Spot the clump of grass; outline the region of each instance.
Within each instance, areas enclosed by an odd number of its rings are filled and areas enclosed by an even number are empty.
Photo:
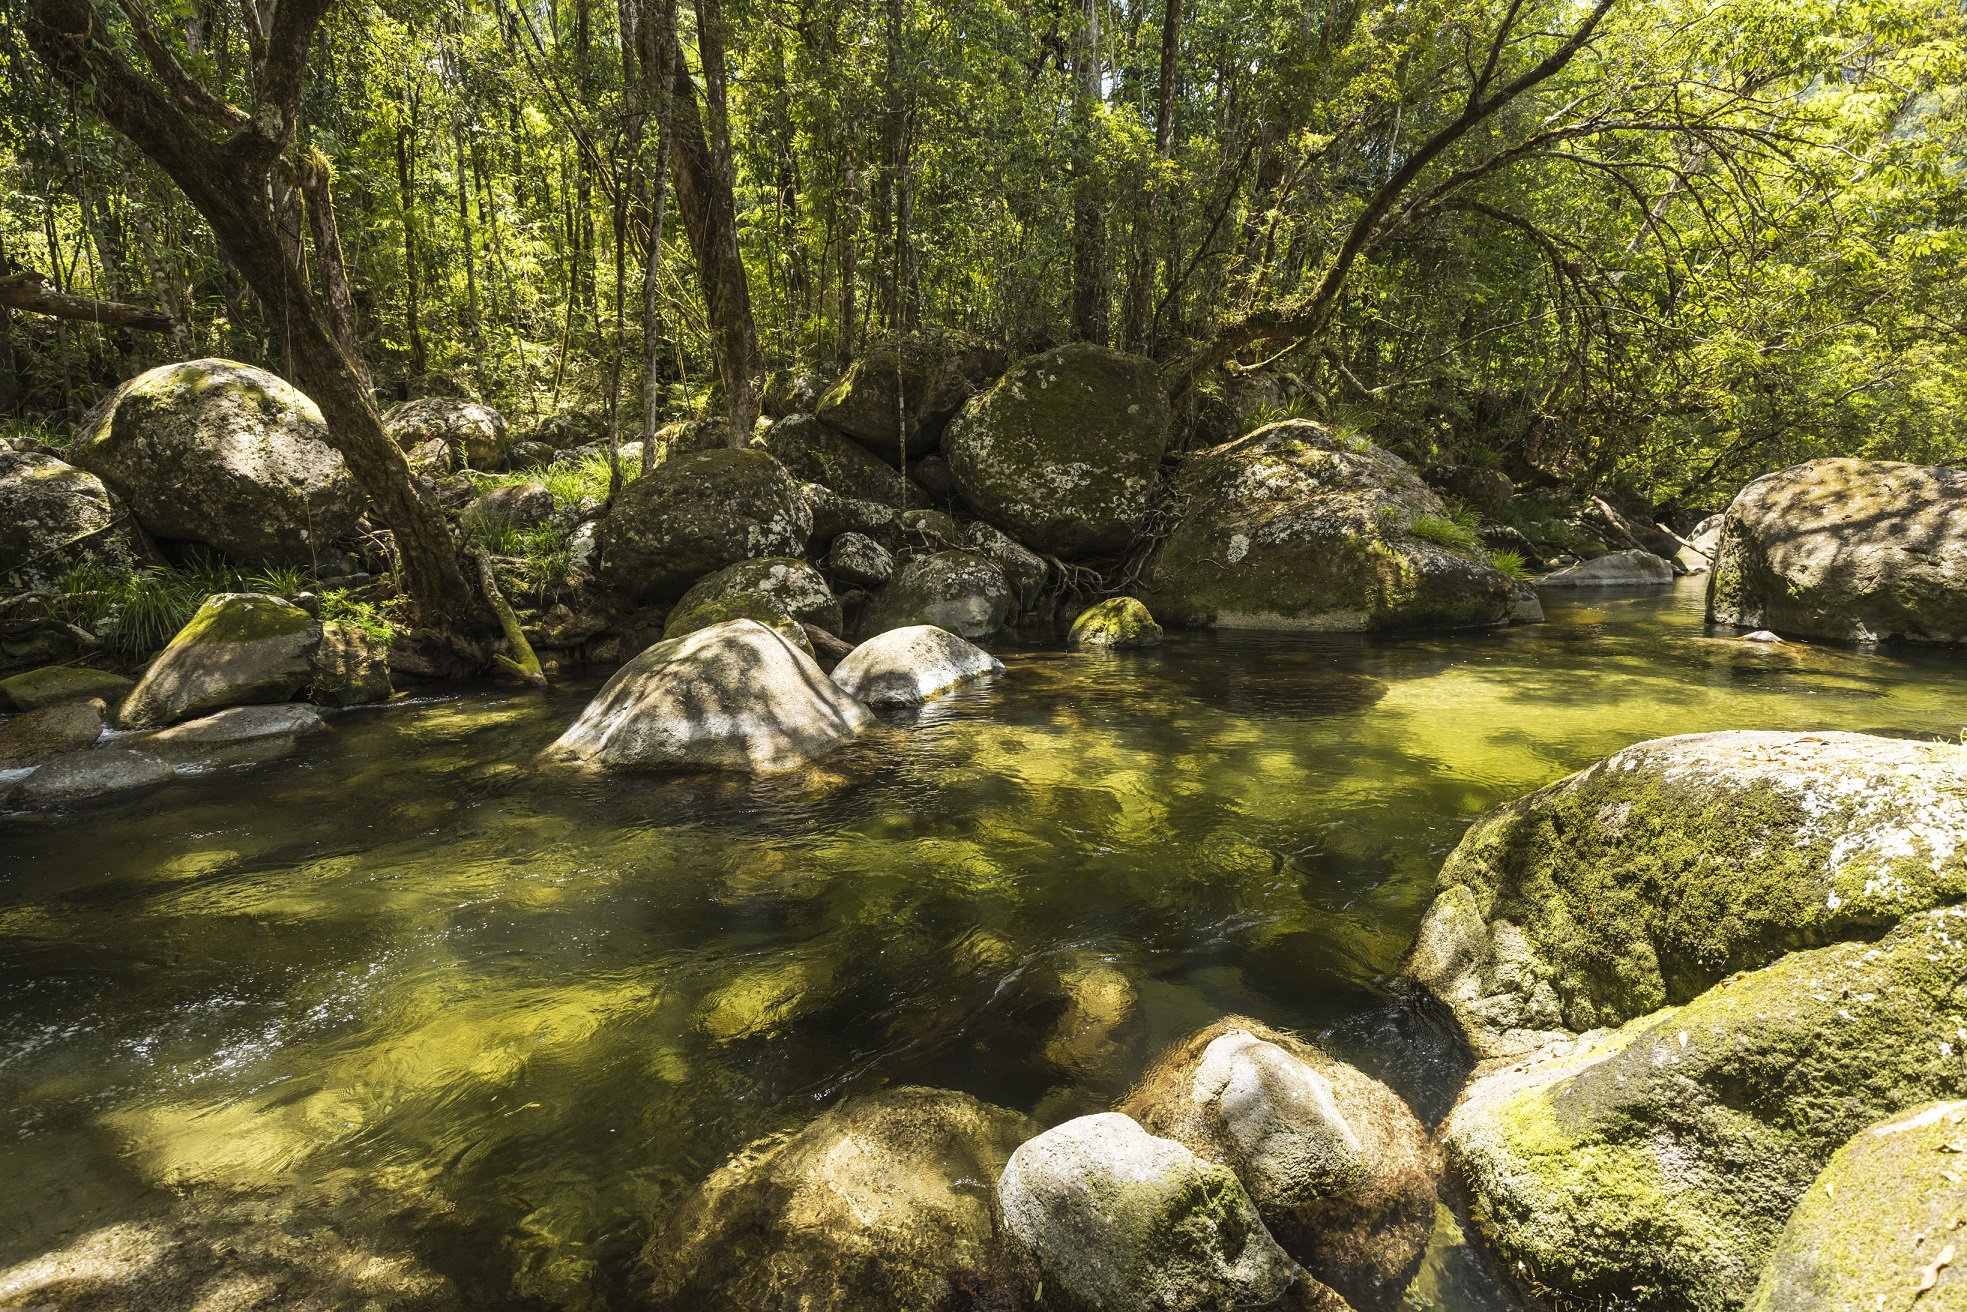
[[[1477,549],[1481,543],[1479,537],[1473,528],[1446,517],[1429,514],[1415,516],[1408,529],[1416,537],[1452,550],[1465,552]]]
[[[1515,581],[1527,580],[1532,576],[1524,557],[1518,552],[1511,550],[1494,550],[1485,548],[1484,553],[1492,566],[1506,578]]]
[[[260,573],[249,576],[246,581],[252,590],[286,598],[290,598],[309,588],[313,581],[312,571],[305,567],[297,566],[264,567]]]
[[[1318,419],[1317,409],[1311,398],[1301,395],[1278,402],[1264,403],[1253,410],[1243,429],[1245,434],[1275,423],[1298,419]]]
[[[402,598],[393,598],[380,603],[358,600],[345,589],[334,589],[322,594],[320,601],[320,618],[325,622],[335,622],[357,628],[370,637],[384,643],[391,641],[397,632],[396,614]]]
[[[508,564],[517,576],[524,592],[543,604],[549,595],[567,587],[572,569],[572,543],[571,534],[551,522],[529,526],[517,526],[501,519],[469,519],[465,526],[470,541]]]
[[[547,487],[557,506],[567,506],[605,499],[609,492],[610,472],[605,455],[589,455],[576,462],[530,468],[498,474],[473,474],[474,484],[480,492],[497,487],[528,483],[539,483]],[[623,482],[632,481],[640,472],[640,455],[624,454],[620,460]]]
[[[0,417],[0,438],[12,441],[33,440],[52,447],[66,447],[74,440],[74,431],[66,426],[55,426],[31,419],[12,417]]]

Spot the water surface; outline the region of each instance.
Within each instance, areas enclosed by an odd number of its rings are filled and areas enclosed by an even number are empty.
[[[1967,720],[1958,655],[1746,644],[1705,631],[1693,580],[1666,595],[1555,600],[1546,626],[1396,640],[1178,635],[1159,653],[1108,657],[1007,650],[1004,679],[900,717],[808,771],[771,780],[543,775],[528,760],[574,716],[599,679],[535,694],[496,686],[422,689],[390,706],[343,713],[293,761],[183,781],[119,807],[0,820],[0,1277],[0,1306],[128,1306],[138,1289],[221,1291],[255,1281],[292,1303],[318,1279],[403,1307],[455,1297],[482,1309],[611,1307],[652,1218],[744,1144],[884,1082],[959,1088],[1051,1121],[1106,1107],[1167,1041],[1230,1010],[1306,1031],[1395,1086],[1431,1122],[1450,1104],[1465,1067],[1399,1007],[1389,987],[1445,855],[1474,816],[1636,740],[1719,728],[1820,728],[1959,737]],[[1493,1303],[1452,1254],[1423,1273],[1409,1306],[1474,1312]]]

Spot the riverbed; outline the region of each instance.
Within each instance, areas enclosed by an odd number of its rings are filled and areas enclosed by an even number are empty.
[[[117,1307],[120,1289],[218,1289],[222,1280],[373,1285],[383,1306],[588,1309],[617,1305],[650,1220],[741,1147],[859,1091],[896,1083],[958,1088],[1051,1122],[1106,1107],[1166,1042],[1229,1011],[1301,1030],[1395,1087],[1430,1124],[1451,1104],[1467,1064],[1404,1009],[1393,981],[1445,856],[1473,817],[1632,742],[1725,728],[1832,729],[1959,738],[1967,719],[1958,654],[1745,643],[1703,626],[1700,579],[1652,595],[1546,596],[1547,625],[1394,639],[1174,634],[1159,652],[1105,657],[1008,647],[1002,679],[901,715],[808,770],[770,779],[589,776],[538,770],[530,758],[576,715],[604,672],[539,693],[498,685],[418,687],[389,705],[340,713],[291,760],[184,780],[120,806],[0,820],[0,1306]],[[1408,1298],[1411,1308],[1480,1312],[1496,1305],[1471,1264],[1444,1241]]]

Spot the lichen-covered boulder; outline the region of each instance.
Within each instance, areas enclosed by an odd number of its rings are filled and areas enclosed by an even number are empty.
[[[1168,437],[1169,409],[1154,362],[1088,343],[1074,343],[1025,359],[964,406],[944,436],[944,453],[960,495],[983,517],[1045,553],[1066,557],[1119,552],[1131,542],[1148,509]]]
[[[1437,1202],[1428,1134],[1393,1090],[1309,1044],[1244,1017],[1228,1017],[1189,1037],[1164,1054],[1120,1108],[1150,1133],[1177,1141],[1202,1157],[1233,1169],[1271,1232],[1292,1256],[1361,1312],[1393,1312],[1424,1254]]]
[[[1471,1084],[1441,1130],[1446,1159],[1496,1268],[1535,1282],[1546,1306],[1659,1308],[1662,1312],[1734,1312],[1749,1298],[1797,1202],[1842,1144],[1887,1116],[1959,1091],[1961,1030],[1967,1026],[1967,908],[1952,906],[1910,915],[1882,938],[1793,953],[1763,969],[1731,977],[1687,1004],[1551,1047],[1535,1058],[1496,1069]]]
[[[761,445],[800,480],[819,484],[842,496],[892,505],[919,506],[928,503],[923,491],[865,447],[807,413],[780,419],[764,434]]]
[[[1134,597],[1113,597],[1089,607],[1076,618],[1068,633],[1068,645],[1075,649],[1126,650],[1159,647],[1163,638],[1163,631],[1145,605]]]
[[[893,577],[895,566],[892,554],[878,542],[858,532],[846,532],[833,539],[826,561],[827,567],[834,574],[850,583],[877,587],[888,582]]]
[[[787,369],[776,369],[768,372],[760,396],[761,410],[774,419],[812,413],[826,389],[823,380],[815,375]]]
[[[551,491],[542,483],[526,482],[495,487],[473,498],[461,512],[461,519],[469,527],[491,532],[504,528],[531,528],[547,522],[554,515],[555,505]]]
[[[74,751],[51,758],[13,786],[6,800],[36,807],[61,806],[87,801],[104,800],[157,786],[174,777],[173,767],[158,758],[126,747],[110,746]]]
[[[1494,625],[1508,619],[1513,587],[1472,541],[1461,541],[1444,505],[1403,460],[1362,439],[1341,436],[1310,420],[1286,420],[1189,458],[1173,485],[1173,503],[1180,508],[1174,531],[1154,552],[1139,596],[1165,622],[1191,627],[1317,631],[1355,631]]]
[[[860,442],[892,466],[900,462],[904,439],[909,459],[934,451],[951,417],[971,394],[1003,370],[1003,353],[960,334],[933,329],[877,338],[819,401],[816,418]]]
[[[18,714],[0,722],[0,771],[34,765],[58,755],[91,747],[101,735],[107,719],[108,707],[99,697],[86,700],[66,702]]]
[[[1153,1136],[1125,1114],[1105,1113],[1073,1119],[1025,1142],[1014,1152],[998,1180],[997,1193],[1006,1228],[1037,1262],[1049,1297],[1062,1295],[1066,1306],[1085,1309],[1165,1309],[1169,1312],[1222,1312],[1271,1304],[1296,1283],[1294,1264],[1268,1232],[1235,1174],[1169,1139]]]
[[[1476,821],[1448,858],[1405,971],[1438,1003],[1461,1038],[1481,1057],[1511,1057],[1568,1034],[1616,1024],[1695,997],[1733,972],[1760,967],[1795,947],[1869,936],[1912,912],[1967,896],[1967,747],[1856,734],[1734,731],[1644,741]]]
[[[1045,559],[988,523],[978,520],[961,526],[963,541],[958,544],[995,562],[1003,571],[1012,589],[1015,610],[1024,611],[1036,606],[1052,574],[1051,566]]]
[[[743,559],[796,556],[804,549],[812,527],[811,509],[798,482],[777,460],[763,451],[718,449],[677,456],[623,487],[602,531],[602,579],[634,600],[675,597],[705,576]]]
[[[547,759],[626,769],[771,771],[791,769],[857,735],[873,721],[869,710],[837,688],[806,653],[772,628],[751,619],[736,619],[650,646],[614,674],[569,729],[546,750]]]
[[[136,685],[132,679],[111,672],[70,665],[40,667],[0,680],[0,708],[27,711],[71,701],[100,698],[114,707]]]
[[[960,1283],[1002,1266],[987,1189],[1017,1145],[1039,1128],[1025,1117],[956,1092],[904,1087],[849,1098],[796,1132],[756,1142],[718,1170],[662,1222],[643,1254],[649,1303],[676,1312],[753,1312],[768,1308],[835,1312],[946,1307]]]
[[[1967,1212],[1967,1188],[1961,1184],[1960,1155],[1967,1150],[1967,1101],[1941,1101],[1903,1112],[1858,1133],[1834,1155],[1789,1217],[1746,1312],[1840,1312],[1886,1308],[1952,1309],[1967,1306],[1967,1236],[1960,1227]]]
[[[289,383],[263,370],[220,358],[162,365],[122,384],[84,419],[67,454],[70,462],[93,473],[132,510],[143,529],[157,539],[202,544],[236,559],[307,564],[317,549],[354,531],[365,502],[341,456],[327,442],[327,429],[317,405]]]
[[[956,635],[935,626],[924,624],[888,630],[856,646],[834,669],[830,678],[847,694],[871,706],[914,706],[958,686],[1003,672],[1005,666],[993,656]]]
[[[53,586],[72,567],[93,562],[111,573],[125,573],[155,557],[126,507],[92,474],[46,454],[0,451],[0,589],[21,590]]]
[[[841,627],[841,605],[818,570],[804,560],[792,557],[772,557],[738,562],[703,579],[684,594],[667,618],[663,634],[665,640],[738,618],[751,618],[783,630],[807,622],[834,633]]]
[[[209,598],[149,666],[118,712],[119,723],[128,729],[162,726],[230,706],[287,701],[308,684],[313,674],[311,660],[321,639],[321,625],[299,607],[279,598],[259,593],[224,593]]]
[[[452,465],[488,471],[500,471],[507,467],[511,444],[508,422],[499,411],[483,403],[459,398],[429,397],[407,401],[391,408],[382,417],[384,430],[406,453],[438,441],[450,455]]]
[[[994,562],[969,551],[944,551],[910,560],[891,581],[872,597],[861,623],[863,633],[869,637],[891,629],[924,624],[937,626],[965,638],[982,638],[1003,629],[1010,605],[1010,588],[1002,570]]]
[[[389,663],[389,640],[353,624],[331,621],[322,624],[322,638],[312,658],[312,677],[308,696],[318,704],[343,707],[387,701],[393,694]]]
[[[888,504],[837,495],[820,484],[808,483],[802,485],[812,511],[813,526],[808,545],[810,553],[822,550],[842,534],[850,532],[868,535],[891,536],[898,525],[901,512]]]
[[[1538,579],[1537,586],[1555,588],[1648,586],[1671,584],[1675,576],[1672,562],[1642,548],[1615,551],[1556,570]]]
[[[1812,461],[1755,479],[1736,496],[1726,513],[1709,580],[1709,616],[1714,622],[1771,630],[1793,636],[1862,641],[1967,642],[1967,469],[1919,466],[1895,462],[1834,458]]]

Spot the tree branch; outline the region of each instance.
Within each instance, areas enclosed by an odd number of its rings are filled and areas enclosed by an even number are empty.
[[[0,274],[0,306],[43,314],[58,318],[88,321],[113,329],[130,329],[166,333],[174,330],[175,322],[168,314],[155,309],[64,293],[48,285],[45,276],[35,271],[28,270]]]

